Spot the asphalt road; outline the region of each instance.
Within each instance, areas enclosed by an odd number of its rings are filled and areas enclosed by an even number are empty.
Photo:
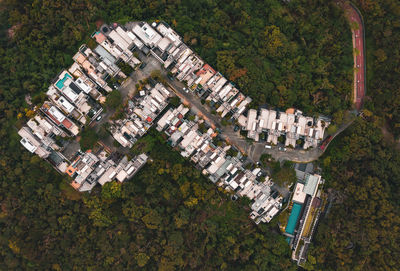
[[[345,14],[349,22],[352,27],[352,34],[353,48],[357,49],[354,55],[354,102],[356,108],[359,112],[362,107],[363,102],[366,90],[366,84],[365,73],[366,69],[365,56],[364,47],[365,49],[364,38],[364,27],[361,16],[353,5],[346,1],[346,2],[341,1],[337,3],[345,10]]]
[[[276,146],[271,149],[265,149],[266,142],[250,142],[240,135],[239,131],[234,132],[234,127],[231,125],[223,126],[220,124],[222,119],[219,115],[215,115],[211,113],[212,110],[205,104],[201,104],[201,101],[198,96],[190,91],[189,92],[183,91],[184,84],[176,80],[171,81],[170,79],[166,78],[166,80],[170,87],[182,100],[184,104],[189,105],[193,112],[204,118],[209,125],[215,128],[219,128],[221,131],[221,137],[228,142],[238,148],[241,152],[245,153],[252,162],[260,161],[259,160],[262,154],[266,153],[270,154],[274,159],[279,161],[288,160],[299,162],[309,162],[317,159],[323,153],[317,148],[309,150],[287,149],[287,151],[280,151]]]
[[[122,96],[126,99],[132,96],[135,89],[135,84],[141,80],[150,77],[153,70],[159,70],[167,85],[182,101],[186,105],[190,107],[193,112],[204,119],[213,129],[217,128],[221,131],[220,136],[234,146],[247,155],[250,161],[254,162],[258,161],[263,153],[270,154],[275,160],[279,161],[288,160],[301,163],[310,162],[319,158],[324,153],[318,148],[313,148],[308,150],[294,149],[287,148],[287,151],[280,151],[276,145],[270,149],[265,148],[266,142],[250,142],[240,135],[239,131],[234,131],[233,125],[221,126],[221,116],[211,113],[212,109],[207,105],[201,103],[201,99],[191,91],[184,90],[185,85],[176,79],[172,80],[167,76],[168,72],[161,64],[160,62],[151,55],[147,56],[138,51],[140,60],[147,64],[145,67],[134,72],[127,80],[120,89]],[[365,90],[364,81],[364,68],[358,68],[356,73],[358,77],[355,80],[355,88],[357,88],[355,103],[358,110],[361,106]],[[363,67],[364,63],[363,37],[362,32],[362,27],[354,32],[355,43],[360,50],[360,56],[355,57],[355,66]],[[102,114],[104,115],[102,120],[94,126],[99,127],[102,123],[106,122],[113,113],[111,110]],[[337,131],[334,136],[338,134],[348,127],[353,122],[348,122]],[[103,142],[108,146],[115,148],[111,145],[113,140],[111,136],[109,142]]]
[[[350,11],[350,18],[352,22],[357,22],[359,28],[352,31],[352,34],[354,42],[354,46],[360,54],[355,54],[355,64],[356,72],[354,85],[356,90],[355,93],[355,102],[357,110],[361,109],[362,104],[365,93],[365,77],[364,70],[365,72],[364,65],[365,65],[364,58],[365,60],[364,54],[363,25],[360,17],[353,7]]]
[[[181,82],[176,79],[172,80],[167,77],[168,72],[152,55],[146,56],[140,54],[139,56],[140,60],[146,63],[145,67],[134,72],[131,76],[135,82],[150,76],[152,71],[159,70],[167,85],[182,101],[185,105],[189,106],[194,113],[205,120],[207,124],[214,128],[219,128],[221,132],[220,136],[231,144],[238,148],[241,152],[245,153],[250,161],[257,162],[263,153],[271,154],[274,159],[279,161],[288,160],[299,162],[309,162],[317,159],[323,152],[316,148],[309,150],[287,149],[287,151],[281,151],[276,147],[272,147],[272,149],[265,149],[266,142],[250,142],[240,135],[240,134],[237,130],[235,133],[233,125],[222,126],[221,123],[222,118],[216,114],[212,114],[212,109],[205,104],[201,104],[201,99],[194,93],[191,91],[183,90],[186,86]]]

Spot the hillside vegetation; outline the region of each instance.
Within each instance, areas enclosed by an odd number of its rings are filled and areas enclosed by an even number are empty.
[[[31,114],[24,97],[30,94],[34,103],[39,103],[54,76],[72,63],[71,57],[101,22],[141,20],[164,20],[175,28],[198,54],[236,84],[244,92],[252,96],[256,105],[266,103],[283,109],[294,106],[308,113],[331,114],[336,122],[340,123],[344,110],[349,108],[351,103],[352,63],[351,33],[342,13],[331,1],[315,0],[294,0],[287,4],[279,0],[242,0],[230,1],[186,0],[164,1],[160,0],[114,1],[97,0],[39,1],[2,0],[0,4],[0,215],[0,269],[9,270],[45,269],[66,270],[80,269],[84,266],[92,270],[136,270],[141,267],[147,270],[293,270],[288,249],[283,237],[273,233],[274,223],[255,227],[247,217],[246,202],[234,202],[207,181],[190,165],[164,145],[162,139],[145,139],[156,147],[151,148],[154,162],[148,165],[132,180],[123,185],[111,184],[90,195],[78,194],[45,162],[23,149],[15,131]],[[361,121],[343,137],[336,139],[322,164],[331,187],[341,195],[343,200],[336,203],[318,233],[309,267],[321,270],[394,270],[398,264],[398,207],[395,197],[399,187],[398,156],[391,147],[382,142],[378,124]],[[359,2],[365,12],[369,57],[369,80],[367,108],[374,114],[386,118],[395,134],[399,135],[399,83],[398,76],[399,6],[397,0],[363,1]]]

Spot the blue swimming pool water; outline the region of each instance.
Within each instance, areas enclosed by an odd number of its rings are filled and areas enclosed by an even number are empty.
[[[64,83],[67,79],[68,78],[73,78],[67,73],[65,73],[64,77],[56,82],[56,87],[60,89],[62,89],[64,87]]]
[[[302,205],[297,203],[293,203],[292,211],[291,212],[285,231],[290,234],[293,234],[294,230],[298,220],[302,206]]]

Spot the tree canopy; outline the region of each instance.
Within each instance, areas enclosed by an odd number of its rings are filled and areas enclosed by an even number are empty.
[[[106,106],[112,109],[116,109],[117,108],[121,105],[122,101],[122,97],[120,92],[118,90],[114,90],[108,96],[107,95]]]
[[[83,130],[81,134],[81,138],[79,142],[82,150],[85,151],[93,148],[97,142],[98,141],[99,137],[96,131],[87,127],[87,128]]]
[[[400,254],[400,246],[395,240],[400,239],[400,203],[399,198],[400,170],[398,166],[400,162],[400,155],[393,145],[384,142],[377,118],[373,116],[367,120],[358,120],[345,135],[335,139],[320,163],[324,166],[323,176],[327,179],[328,190],[334,198],[334,203],[327,216],[320,225],[311,254],[316,263],[313,267],[329,270],[397,270],[399,265],[399,258],[392,256]]]
[[[0,226],[1,236],[0,269],[58,269],[67,270],[78,269],[82,266],[95,270],[114,269],[135,270],[142,268],[149,270],[253,270],[259,268],[266,270],[296,270],[290,260],[289,249],[283,237],[271,230],[270,226],[264,225],[256,226],[248,217],[248,202],[231,201],[230,196],[219,190],[196,170],[192,165],[164,143],[164,139],[152,130],[143,140],[147,142],[149,138],[156,141],[150,152],[153,161],[148,163],[134,178],[122,184],[114,182],[108,183],[89,194],[81,194],[75,191],[60,178],[46,162],[39,159],[33,163],[34,156],[26,152],[22,152],[20,165],[2,183]]]
[[[106,1],[102,0],[36,1],[2,0],[0,4],[0,196],[0,270],[41,269],[69,270],[84,267],[95,270],[122,269],[174,270],[293,270],[287,245],[282,237],[275,234],[272,226],[260,225],[256,227],[247,217],[248,206],[243,199],[235,203],[201,176],[199,172],[152,134],[143,148],[151,152],[154,162],[148,165],[132,180],[122,185],[112,183],[89,195],[76,193],[49,164],[23,149],[16,131],[33,113],[26,101],[30,96],[35,104],[43,102],[46,90],[57,73],[72,64],[72,57],[82,43],[87,42],[91,33],[104,22],[124,23],[133,20],[163,20],[170,24],[200,56],[254,99],[255,105],[266,104],[282,108],[294,106],[308,113],[332,114],[337,120],[351,104],[353,62],[350,30],[342,12],[333,1],[313,0],[284,1],[276,0],[180,0]],[[310,268],[326,270],[396,270],[398,263],[399,224],[398,219],[399,156],[393,147],[384,142],[378,121],[385,120],[396,137],[400,134],[399,28],[400,4],[395,0],[355,0],[364,16],[367,34],[368,94],[365,106],[376,118],[366,121],[360,120],[345,136],[335,139],[321,163],[329,186],[335,191],[338,198],[318,231],[309,259]],[[113,91],[108,98],[109,103],[118,92]]]

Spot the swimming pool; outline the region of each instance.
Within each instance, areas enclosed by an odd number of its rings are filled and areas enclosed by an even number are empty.
[[[302,208],[302,204],[294,203],[293,204],[293,205],[291,213],[289,217],[287,225],[285,231],[287,232],[285,233],[293,234],[295,228],[297,223],[300,212]]]
[[[64,87],[64,83],[68,78],[72,78],[70,74],[69,73],[65,73],[63,78],[58,80],[56,83],[56,87],[60,89],[62,89]]]

